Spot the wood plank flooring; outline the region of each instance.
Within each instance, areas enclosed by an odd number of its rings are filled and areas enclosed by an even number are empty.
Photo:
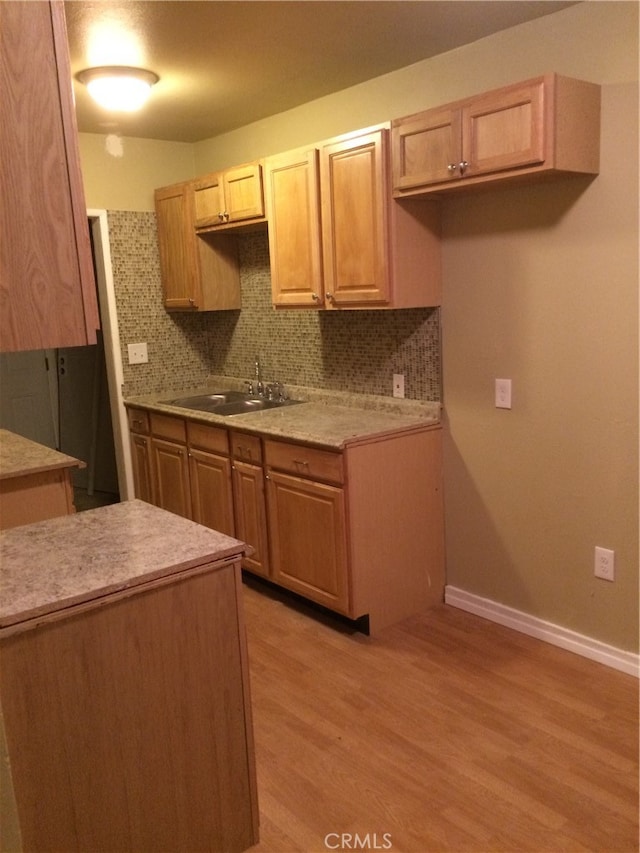
[[[244,587],[251,676],[261,821],[260,842],[251,853],[314,853],[333,849],[390,850],[394,853],[463,853],[589,851],[620,853],[638,850],[638,679],[444,605],[370,639],[287,601],[284,597],[249,584]]]

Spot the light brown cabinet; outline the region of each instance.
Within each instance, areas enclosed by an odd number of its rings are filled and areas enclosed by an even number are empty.
[[[3,40],[0,55],[0,89],[2,93],[2,118],[0,136],[2,251],[0,255],[0,351],[34,350],[95,344],[99,318],[86,208],[80,167],[63,2],[0,2],[0,31]]]
[[[243,557],[243,567],[263,577],[270,577],[270,557],[267,524],[266,501],[261,438],[232,431],[230,438],[231,445],[233,476],[233,494],[236,531],[236,536],[253,548],[253,553]]]
[[[164,305],[167,311],[200,311],[240,309],[241,303],[239,268],[236,239],[231,234],[217,234],[197,235],[195,228],[195,203],[193,182],[185,182],[155,190],[155,203]]]
[[[258,807],[249,678],[240,571],[243,545],[134,500],[96,510],[94,525],[84,525],[75,518],[56,519],[44,537],[25,526],[3,533],[3,617],[0,626],[0,687],[2,710],[0,730],[7,738],[1,767],[3,850],[55,851],[214,851],[239,853],[259,842]],[[64,554],[63,584],[55,571],[43,573],[42,566],[51,564],[52,554]],[[31,592],[31,598],[6,596],[7,590],[19,590],[23,583]]]
[[[254,550],[242,559],[243,568],[354,620],[365,619],[371,634],[443,600],[444,577],[441,428],[421,427],[356,441],[339,450],[257,435],[129,407],[130,425],[149,417],[147,438],[150,444],[153,502],[183,516],[189,503],[193,519],[222,532],[231,532]],[[140,434],[132,432],[132,449]]]
[[[140,409],[128,408],[134,479],[134,492],[136,497],[231,536],[235,535],[233,508],[231,469],[226,430]]]
[[[226,430],[212,426],[187,421],[189,474],[193,520],[232,537],[236,535],[234,520],[233,504],[231,462],[229,458],[228,435]]]
[[[274,439],[265,439],[268,509],[273,581],[352,619],[366,619],[371,634],[443,600],[444,578],[441,436],[440,428],[405,432],[350,444],[341,453]]]
[[[343,454],[283,442],[265,441],[268,492],[269,530],[272,553],[272,578],[275,582],[335,611],[351,616],[349,589],[345,505],[343,486]]]
[[[328,140],[318,145],[267,158],[265,162],[266,188],[273,303],[276,307],[351,308],[399,308],[440,305],[441,293],[439,211],[437,207],[395,202],[391,199],[388,126],[378,126]]]
[[[195,206],[195,227],[199,230],[218,229],[249,222],[265,221],[265,213],[262,174],[262,164],[258,161],[201,177],[193,182]]]
[[[597,85],[552,74],[543,76],[392,121],[393,194],[399,198],[420,194],[458,190],[481,184],[555,174],[597,174],[599,169],[600,89]]]
[[[151,469],[150,432],[149,412],[139,409],[128,409],[127,414],[129,426],[134,486],[134,496],[146,502],[153,503],[153,493]]]

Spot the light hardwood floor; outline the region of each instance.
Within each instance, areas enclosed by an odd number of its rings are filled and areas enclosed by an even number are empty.
[[[620,853],[638,850],[638,679],[444,605],[369,639],[251,586],[245,584],[245,610],[248,633],[262,837],[251,853],[314,853],[331,849],[370,849],[427,853],[458,851],[462,853],[589,851]]]

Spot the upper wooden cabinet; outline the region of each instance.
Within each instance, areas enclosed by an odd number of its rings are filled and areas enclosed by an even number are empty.
[[[0,2],[0,89],[2,93],[2,121],[0,125],[0,168],[1,172],[0,215],[2,234],[0,253],[0,351],[30,350],[95,344],[99,319],[86,207],[82,182],[63,4],[59,2]]]
[[[440,303],[441,281],[438,207],[396,201],[390,197],[388,126],[378,126],[328,140],[318,145],[267,158],[265,162],[265,177],[273,301],[275,307],[356,308],[399,308],[433,306]]]
[[[198,230],[205,229],[237,227],[238,223],[245,223],[265,220],[265,214],[262,175],[262,166],[260,162],[254,162],[198,178],[193,183],[195,198],[195,226]]]
[[[544,76],[392,121],[393,183],[395,197],[465,189],[476,184],[534,177],[556,173],[598,174],[599,168],[600,108],[600,89],[597,85],[552,74]]]
[[[237,309],[241,307],[241,295],[237,246],[234,236],[230,234],[215,234],[197,235],[195,228],[195,206],[193,182],[186,182],[155,190],[155,202],[164,304],[168,311],[203,311]]]

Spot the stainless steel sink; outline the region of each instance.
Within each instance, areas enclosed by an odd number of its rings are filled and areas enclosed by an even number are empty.
[[[167,404],[195,410],[227,416],[242,414],[287,406],[301,402],[293,400],[273,400],[239,391],[226,391],[209,394],[192,396],[162,401]]]

